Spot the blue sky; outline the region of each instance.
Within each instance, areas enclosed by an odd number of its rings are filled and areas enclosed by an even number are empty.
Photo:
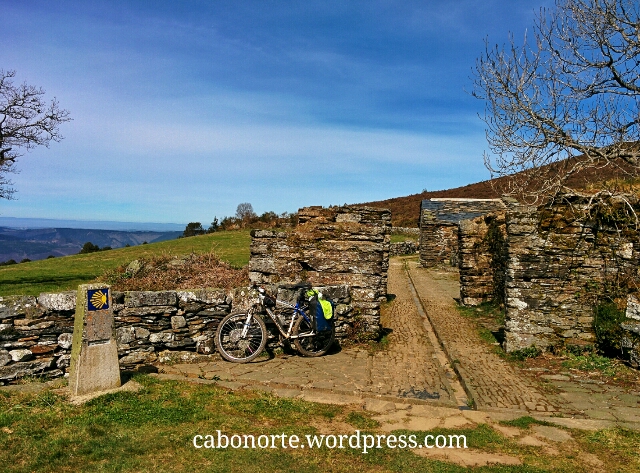
[[[365,202],[464,185],[489,178],[481,157],[486,146],[483,123],[477,116],[484,104],[470,96],[472,67],[483,49],[485,36],[493,43],[505,43],[511,30],[519,37],[532,25],[535,12],[550,1],[509,0],[355,1],[62,1],[0,0],[0,68],[17,70],[17,80],[40,86],[70,111],[73,121],[62,126],[63,142],[29,152],[17,163],[21,173],[13,176],[17,201],[0,201],[0,216],[67,219],[186,223],[234,214],[237,204],[250,201],[256,212],[292,212],[303,206]]]

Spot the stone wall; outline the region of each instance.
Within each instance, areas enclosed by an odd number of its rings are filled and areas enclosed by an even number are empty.
[[[620,344],[623,354],[635,368],[640,368],[640,295],[636,293],[634,294],[628,294],[627,303],[625,314],[626,320],[621,323],[621,330],[622,334]]]
[[[418,252],[419,246],[417,242],[413,241],[405,241],[401,242],[391,243],[390,248],[390,256],[398,256],[414,254]]]
[[[429,267],[448,262],[453,265],[458,265],[458,226],[461,221],[475,218],[493,212],[503,211],[505,207],[501,199],[488,199],[434,198],[422,200],[420,220],[420,261],[423,266]]]
[[[638,276],[638,230],[607,224],[601,220],[581,222],[575,220],[572,209],[579,209],[584,206],[584,199],[577,197],[567,197],[564,202],[553,206],[536,208],[510,202],[506,221],[509,257],[507,261],[506,280],[506,331],[505,350],[512,351],[534,345],[544,349],[565,344],[590,344],[594,342],[594,304],[613,287],[624,286],[629,279]]]
[[[113,293],[113,305],[120,366],[124,368],[161,361],[170,361],[175,354],[189,352],[195,355],[209,355],[215,352],[214,338],[218,322],[232,310],[246,309],[256,301],[256,294],[248,288],[239,288],[228,292],[220,289],[206,289],[148,292]],[[0,385],[31,375],[43,376],[53,378],[63,376],[69,367],[76,301],[76,291],[53,294],[42,294],[38,297],[28,296],[16,296],[0,297]],[[325,295],[336,302],[336,324],[344,326],[346,317],[352,312],[349,288],[345,286],[319,287]],[[267,291],[277,292],[279,299],[289,301],[295,298],[295,291],[284,287],[270,286]],[[276,329],[266,317],[267,326],[275,333]]]
[[[424,221],[421,225],[421,231],[419,245],[420,264],[425,267],[430,267],[447,263],[453,265],[457,265],[458,244],[457,232],[458,234],[458,224],[451,223]]]
[[[253,231],[249,269],[250,281],[258,283],[294,283],[307,280],[314,285],[341,284],[350,286],[354,311],[345,315],[346,324],[337,328],[338,334],[353,329],[375,334],[380,330],[380,303],[386,300],[388,263],[390,247],[391,213],[387,210],[357,206],[328,207],[310,207],[298,211],[299,225],[289,232],[277,231]]]
[[[506,259],[506,250],[505,239],[506,235],[505,214],[501,212],[461,221],[459,226],[458,239],[459,270],[460,278],[460,298],[463,305],[473,306],[496,299],[496,291],[504,290],[504,263]],[[501,303],[503,296],[498,294],[497,298]]]

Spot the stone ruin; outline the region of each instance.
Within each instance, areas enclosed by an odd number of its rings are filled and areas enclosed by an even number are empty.
[[[460,222],[482,216],[492,212],[504,211],[505,206],[501,199],[476,199],[454,198],[433,198],[423,200],[421,205],[420,218],[420,263],[425,267],[435,266],[444,263],[449,263],[454,266],[458,266],[458,230]]]
[[[249,288],[236,288],[231,290],[199,288],[191,290],[113,292],[112,296],[118,359],[121,368],[128,369],[157,362],[190,361],[215,352],[214,339],[218,323],[233,310],[246,310],[257,298]],[[0,296],[0,385],[13,382],[27,376],[41,376],[45,378],[57,378],[69,373],[72,349],[77,290],[61,293],[43,293],[38,296]],[[337,312],[351,314],[349,287],[344,286],[330,286],[321,289],[337,303]],[[290,300],[294,294],[289,289],[275,287],[279,299]]]
[[[290,231],[256,230],[252,231],[251,255],[249,266],[249,277],[252,282],[262,284],[309,282],[315,286],[340,284],[350,287],[352,313],[344,313],[336,328],[338,334],[351,330],[368,333],[372,336],[380,331],[380,304],[387,299],[387,273],[389,261],[391,220],[390,210],[359,206],[338,207],[307,207],[298,211],[299,224]]]
[[[468,220],[461,220],[458,229],[458,262],[460,282],[460,302],[467,306],[475,306],[493,300],[503,302],[505,297],[497,292],[504,289],[504,285],[506,254],[506,236],[505,211],[491,213]]]
[[[391,243],[390,250],[390,256],[395,256],[412,255],[419,252],[419,243],[413,239],[415,238],[419,238],[420,232],[420,228],[402,227],[394,227],[390,230],[392,235],[399,235],[411,238],[399,242]]]
[[[640,296],[636,294],[640,260],[638,232],[634,225],[620,225],[616,221],[576,219],[573,211],[586,208],[586,197],[567,195],[553,204],[533,207],[520,204],[511,199],[475,201],[470,199],[433,199],[422,204],[420,259],[425,267],[457,259],[460,275],[460,302],[465,305],[476,305],[486,301],[497,300],[505,305],[506,319],[504,348],[508,352],[534,346],[545,349],[568,345],[589,345],[595,343],[594,324],[594,306],[609,296],[611,287],[616,286],[629,293],[617,294],[617,306],[627,306],[627,319],[621,326],[623,333],[621,345],[640,364]]]
[[[614,221],[576,220],[572,213],[585,207],[587,198],[579,196],[565,196],[562,200],[552,205],[533,207],[510,202],[507,214],[508,261],[506,267],[506,331],[505,348],[509,351],[535,346],[544,349],[565,345],[594,344],[594,305],[606,298],[614,286],[626,291],[632,290],[637,280],[639,261],[638,230],[633,226],[620,225]],[[622,305],[627,298],[627,294],[618,294]]]

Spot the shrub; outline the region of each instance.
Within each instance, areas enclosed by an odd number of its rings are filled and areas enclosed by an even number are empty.
[[[528,358],[535,358],[539,356],[542,352],[538,347],[534,346],[530,346],[519,350],[514,350],[507,355],[512,359],[518,361],[523,361]]]
[[[202,235],[206,233],[200,222],[190,222],[186,227],[184,231],[183,232],[183,237],[189,237],[198,235]]]
[[[133,270],[131,264],[121,266],[102,275],[99,280],[110,284],[114,290],[122,291],[190,289],[199,287],[222,288],[230,288],[248,285],[248,268],[237,269],[222,261],[214,254],[193,254],[180,258],[173,257],[169,255],[156,256],[151,258],[138,260],[137,269]]]
[[[594,325],[594,329],[598,351],[602,354],[609,356],[618,356],[621,352],[621,346],[622,330],[620,325],[625,319],[625,314],[612,302],[604,302],[596,306],[595,310]]]
[[[80,254],[86,254],[100,251],[99,245],[95,245],[90,242],[86,242],[83,246],[79,253]]]

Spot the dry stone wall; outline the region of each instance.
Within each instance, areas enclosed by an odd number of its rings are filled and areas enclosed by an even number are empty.
[[[513,202],[509,204],[506,222],[508,245],[508,257],[506,273],[506,351],[512,351],[534,345],[544,349],[565,344],[594,344],[594,304],[615,286],[623,285],[637,275],[639,258],[638,249],[638,232],[602,222],[576,221],[572,209],[580,209],[584,203],[583,198],[567,196],[563,203],[548,207],[533,208]]]
[[[352,312],[343,314],[344,323],[336,327],[337,333],[342,334],[352,331],[360,331],[374,335],[380,330],[380,304],[387,299],[387,275],[390,246],[391,214],[389,210],[358,206],[328,207],[308,207],[298,211],[299,225],[290,232],[258,230],[252,232],[251,255],[249,266],[250,281],[261,284],[270,283],[295,283],[307,281],[315,285],[345,285],[350,287]]]
[[[420,235],[420,229],[415,227],[392,227],[391,232],[392,235],[396,234],[403,235],[409,235],[417,237]]]
[[[208,355],[215,352],[214,337],[219,321],[233,310],[247,309],[256,301],[256,293],[249,288],[238,288],[228,292],[221,289],[204,289],[150,292],[140,291],[112,294],[119,362],[122,368],[130,368],[140,364],[168,361],[179,354]],[[0,384],[10,383],[26,376],[42,376],[53,378],[65,375],[69,367],[76,302],[76,291],[62,293],[42,294],[38,297],[28,296],[16,296],[0,297]],[[349,288],[344,285],[319,288],[337,303],[336,312],[337,323],[344,326],[344,318],[353,312]],[[285,287],[271,286],[267,289],[281,300],[294,300],[297,293]],[[269,322],[266,326],[275,333],[275,327]]]
[[[497,299],[501,302],[504,297],[496,292],[504,289],[504,262],[506,262],[506,248],[505,239],[506,235],[505,214],[501,212],[491,214],[460,222],[458,236],[458,244],[460,284],[460,300],[463,305],[475,306],[485,302]]]
[[[635,368],[640,368],[640,302],[639,295],[637,293],[628,295],[626,311],[625,312],[626,320],[621,323],[621,328],[622,336],[620,341],[620,345],[624,355]]]
[[[402,242],[391,243],[390,248],[390,256],[398,256],[414,254],[418,252],[418,243],[414,241],[404,241]]]
[[[425,267],[430,267],[442,264],[449,263],[453,265],[457,264],[458,244],[458,240],[457,236],[458,230],[458,224],[432,221],[423,221],[421,224],[421,230],[419,246],[420,263]]]
[[[458,227],[461,221],[472,219],[494,212],[504,211],[504,203],[499,199],[434,198],[422,200],[420,220],[420,261],[423,266],[429,267],[448,262],[453,265],[458,265]]]

